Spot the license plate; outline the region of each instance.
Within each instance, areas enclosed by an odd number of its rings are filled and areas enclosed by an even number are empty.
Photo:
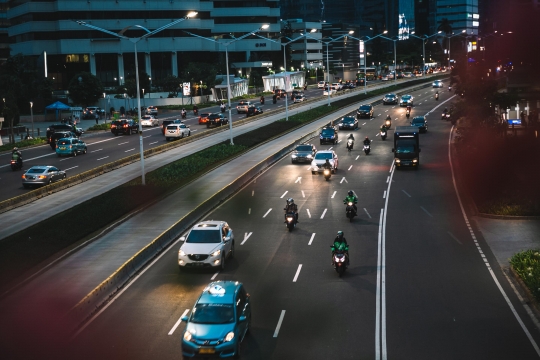
[[[67,148],[63,147],[60,147],[60,150],[65,150]]]
[[[402,161],[402,164],[405,165],[409,165],[412,163],[409,161]]]
[[[202,262],[194,262],[193,265],[196,266],[202,266],[205,264]]]
[[[199,351],[200,354],[213,354],[215,353],[215,349],[211,348],[201,348]]]

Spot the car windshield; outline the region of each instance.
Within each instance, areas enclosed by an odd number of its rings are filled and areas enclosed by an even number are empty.
[[[392,94],[389,94],[385,96],[388,98],[393,98],[396,96]]]
[[[414,151],[414,146],[410,145],[412,146],[398,146],[396,149],[396,153],[399,154],[404,154],[413,153]]]
[[[28,170],[28,173],[36,174],[41,173],[43,173],[47,170],[45,169],[36,168],[32,168]]]
[[[221,243],[221,234],[219,229],[214,230],[192,230],[188,236],[186,243]]]
[[[354,121],[354,118],[350,117],[346,117],[344,118],[343,118],[342,122],[345,123],[354,123],[355,119]]]
[[[171,125],[167,126],[167,129],[170,130],[176,130],[178,125]]]
[[[301,145],[303,146],[298,146],[296,149],[296,151],[310,152],[312,150],[311,146],[305,145]]]
[[[402,95],[402,100],[409,100],[411,96],[407,95],[403,96]]]
[[[424,120],[422,119],[413,119],[413,124],[423,124],[424,122]]]
[[[327,128],[322,130],[322,135],[325,136],[330,136],[334,135],[335,132],[334,129],[329,129]]]
[[[370,110],[370,106],[368,105],[365,105],[361,106],[359,110],[364,111],[368,111]]]
[[[315,159],[319,160],[332,159],[332,154],[330,153],[317,153],[315,157]]]
[[[206,304],[198,303],[195,307],[192,313],[190,321],[194,323],[205,324],[223,324],[230,323],[234,322],[234,309],[233,304]]]

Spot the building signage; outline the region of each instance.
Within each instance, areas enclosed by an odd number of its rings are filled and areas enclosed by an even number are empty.
[[[188,81],[187,83],[183,83],[183,95],[185,96],[189,96],[190,94],[190,84]]]

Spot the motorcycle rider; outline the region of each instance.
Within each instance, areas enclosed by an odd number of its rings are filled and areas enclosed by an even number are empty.
[[[18,149],[18,147],[14,147],[12,151],[12,160],[16,160],[18,165],[18,166],[22,168],[22,164],[23,162],[22,158],[22,154]]]
[[[435,97],[438,101],[439,96],[439,92],[437,91],[436,90]]]
[[[348,202],[352,202],[354,207],[355,215],[357,215],[357,208],[356,203],[357,205],[358,200],[353,191],[349,189],[347,197],[343,200],[344,204],[348,204]]]
[[[445,107],[443,111],[443,114],[446,114],[448,111],[446,107]]]
[[[388,129],[386,125],[387,124],[382,124],[382,126],[380,128],[381,136],[382,134],[383,133],[387,133]]]
[[[330,170],[331,172],[332,170],[332,166],[329,161],[329,159],[326,159],[324,164],[322,166],[323,170],[326,169]]]
[[[333,265],[334,257],[334,255],[337,250],[341,250],[344,251],[347,259],[347,265],[349,265],[349,260],[348,245],[346,239],[345,239],[343,231],[338,231],[333,243],[331,247],[332,252],[331,255],[332,256],[331,260],[332,260],[331,264]]]
[[[363,142],[364,145],[370,145],[371,141],[368,136],[366,136]]]
[[[187,112],[186,112],[185,108],[182,108],[181,113],[182,118],[186,118],[186,116]]]
[[[298,218],[298,208],[296,204],[294,203],[294,199],[292,198],[290,198],[286,200],[286,207],[284,208],[285,214],[290,213],[294,213],[295,215],[296,224],[297,223],[299,223]]]
[[[260,102],[263,106],[265,102],[265,100],[264,96],[261,96],[260,98]]]
[[[225,112],[226,107],[224,103],[223,102],[220,106],[220,110],[221,112]]]
[[[197,105],[194,105],[193,108],[194,115],[198,115],[198,109]]]

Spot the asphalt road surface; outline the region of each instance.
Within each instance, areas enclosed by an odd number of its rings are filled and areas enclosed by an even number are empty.
[[[373,120],[360,120],[361,129],[354,131],[357,146],[350,154],[345,150],[344,131],[340,133],[341,142],[333,147],[339,157],[339,170],[327,183],[321,175],[311,175],[307,164],[292,164],[287,156],[214,211],[208,218],[226,220],[235,232],[236,257],[228,261],[224,271],[179,271],[177,263],[178,242],[161,255],[94,317],[55,357],[90,359],[176,359],[181,357],[181,339],[185,324],[178,322],[181,316],[188,313],[204,287],[212,280],[235,280],[243,282],[252,297],[252,330],[242,345],[241,357],[250,359],[537,359],[539,335],[498,267],[490,267],[497,262],[478,232],[466,222],[455,190],[447,151],[451,124],[440,119],[440,108],[428,115],[429,131],[421,136],[421,166],[418,171],[406,170],[395,171],[392,165],[392,139],[395,126],[407,124],[404,107],[378,105]],[[332,268],[329,248],[338,229],[344,231],[350,245],[351,266],[341,279]],[[438,103],[433,99],[434,89],[428,88],[415,93],[413,116],[426,114],[453,95],[443,92]],[[283,208],[287,197],[293,197],[299,206],[300,222],[294,232],[288,232],[283,222]],[[359,216],[349,223],[342,201],[349,189],[359,197]],[[388,113],[394,119],[388,140],[383,141],[377,136],[379,127]],[[366,156],[361,150],[360,142],[366,135],[373,140],[371,154]],[[317,149],[327,149],[331,146],[321,146],[315,138]]]

